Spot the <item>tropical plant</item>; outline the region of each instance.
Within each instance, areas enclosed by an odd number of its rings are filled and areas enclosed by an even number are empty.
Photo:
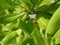
[[[60,36],[60,0],[0,0],[0,45],[60,45],[60,38],[59,40]]]

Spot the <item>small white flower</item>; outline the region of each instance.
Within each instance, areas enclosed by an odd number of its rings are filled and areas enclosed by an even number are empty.
[[[33,19],[36,17],[36,14],[29,14],[29,16],[32,20]]]

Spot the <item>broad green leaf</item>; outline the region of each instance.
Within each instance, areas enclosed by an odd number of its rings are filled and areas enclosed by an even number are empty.
[[[43,29],[43,31],[46,27],[48,23],[51,16],[50,14],[43,13],[39,13],[37,16],[38,19],[37,20],[39,27]]]
[[[4,38],[5,34],[4,32],[0,30],[0,41]]]
[[[52,37],[56,32],[57,31],[58,31],[60,24],[60,20],[59,22],[60,18],[60,6],[53,15],[49,22],[48,27],[47,25],[46,33],[50,34]]]
[[[22,5],[26,11],[30,11],[31,9],[31,5],[32,7],[30,0],[21,0],[19,1],[23,4]]]
[[[20,16],[24,14],[25,13],[20,13],[22,14],[12,14],[1,16],[0,17],[0,23],[9,23],[14,21],[20,17]]]
[[[33,39],[29,38],[25,37],[27,38],[24,38],[22,41],[21,39],[17,45],[26,45],[32,42]]]
[[[35,8],[39,6],[39,4],[44,0],[30,0],[31,4],[32,2],[32,7]]]
[[[59,22],[60,18],[60,6],[53,15],[50,20],[47,26],[46,31],[46,37],[45,35],[47,42],[47,44],[51,44],[51,41],[52,37],[53,37],[60,27],[60,20]]]
[[[38,45],[45,45],[44,42],[43,37],[42,39],[42,35],[41,35],[39,30],[36,29],[34,30],[33,31],[31,34],[33,38],[35,43]]]
[[[17,41],[16,39],[13,39],[9,45],[11,44],[12,45],[16,44],[14,45],[16,45]]]
[[[42,12],[38,14],[37,17],[38,18],[37,21],[38,25],[40,29],[40,32],[42,35],[44,37],[46,29],[47,26],[51,17],[51,15],[46,13],[42,13]]]
[[[34,28],[34,25],[31,19],[28,19],[28,21],[26,16],[28,15],[24,15],[20,20],[19,27],[21,29],[28,35],[30,35]]]
[[[12,7],[13,8],[19,5],[20,5],[20,4],[19,0],[6,0],[6,2],[11,6],[10,9]]]
[[[43,6],[44,5],[50,5],[51,4],[51,0],[44,0],[40,3],[39,7]]]
[[[6,8],[9,8],[11,6],[5,1],[7,0],[2,0],[4,1],[0,0],[0,5],[1,5]]]
[[[15,8],[15,7],[20,5],[20,1],[18,0],[2,0],[4,1],[0,0],[0,3],[3,7],[8,8]]]
[[[16,38],[18,35],[16,31],[12,31],[14,32],[10,32],[3,38],[2,43],[4,45],[9,45],[9,42],[10,44],[12,40],[16,39]]]
[[[37,10],[48,13],[53,14],[57,9],[60,5],[60,4],[56,3],[54,3],[50,5],[45,5],[37,9]],[[52,6],[53,6],[53,7],[52,8]]]
[[[2,30],[9,31],[13,31],[18,29],[16,25],[16,22],[12,22],[14,23],[9,23],[4,26]]]
[[[5,8],[0,5],[0,16],[2,16],[6,14],[5,9]]]
[[[56,45],[57,44],[60,44],[60,28],[55,34],[53,37],[53,39],[55,39],[55,41],[54,41]]]
[[[39,1],[40,3],[40,0],[39,0],[30,0],[30,1],[34,7]]]

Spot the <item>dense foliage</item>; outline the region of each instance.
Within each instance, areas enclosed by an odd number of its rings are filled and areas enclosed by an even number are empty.
[[[60,0],[0,0],[0,45],[60,45]]]

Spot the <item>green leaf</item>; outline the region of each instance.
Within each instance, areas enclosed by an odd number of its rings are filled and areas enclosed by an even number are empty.
[[[53,15],[50,20],[47,26],[46,31],[46,35],[45,35],[47,42],[47,44],[51,44],[51,40],[52,38],[58,30],[60,27],[60,20],[59,22],[60,18],[60,6]]]
[[[44,0],[30,0],[31,3],[33,7],[37,6]]]
[[[18,23],[14,22],[13,23],[9,23],[4,26],[2,30],[9,31],[14,31],[18,29],[16,25]]]
[[[25,37],[27,38],[23,38],[25,39],[19,41],[17,45],[26,45],[31,43],[33,39],[29,38]],[[22,39],[22,38],[21,37],[21,39]]]
[[[19,0],[6,0],[6,2],[11,6],[10,9],[12,7],[13,8],[19,5],[20,5],[20,4]]]
[[[0,5],[0,16],[2,16],[6,14],[5,9],[5,8]]]
[[[46,13],[42,13],[42,12],[38,14],[37,15],[38,20],[37,18],[38,27],[39,25],[41,35],[44,37],[45,35],[46,28],[48,24],[51,17],[51,15]]]
[[[25,7],[23,8],[27,11],[30,11],[31,9],[31,4],[30,0],[20,0],[20,1],[22,5],[20,6]]]
[[[4,32],[0,30],[0,41],[4,38],[5,34]]]
[[[43,31],[46,27],[48,23],[51,16],[50,14],[42,13],[42,12],[38,14],[37,17],[38,19],[37,20],[39,27],[43,29]]]
[[[53,14],[57,9],[60,5],[60,4],[56,3],[54,3],[50,5],[45,5],[43,6],[38,8],[37,10],[48,13]],[[52,6],[53,6],[53,7],[52,8]]]
[[[54,41],[56,45],[57,44],[60,44],[60,28],[55,34],[53,37],[53,39],[55,39],[55,41]]]
[[[20,5],[20,1],[18,0],[2,0],[4,1],[0,0],[0,3],[3,7],[8,8],[15,8],[15,7]]]
[[[12,40],[16,39],[16,38],[18,35],[16,31],[12,31],[14,32],[9,32],[2,40],[2,44],[5,45],[9,45],[9,42],[10,44]]]
[[[36,9],[44,5],[50,5],[51,4],[51,0],[43,0],[38,6]]]
[[[25,15],[20,19],[19,28],[21,29],[28,35],[30,35],[34,28],[34,25],[31,19],[28,19],[27,21],[27,15]]]
[[[2,0],[4,1],[0,0],[0,3],[3,7],[8,8],[11,6],[5,1],[7,0]]]
[[[17,20],[20,16],[24,14],[25,13],[20,13],[22,14],[12,14],[1,16],[0,17],[0,23],[9,23]]]
[[[46,33],[51,34],[49,35],[53,36],[59,28],[60,24],[60,20],[59,22],[60,18],[60,6],[53,15],[49,22],[48,27],[47,25]]]
[[[31,34],[33,38],[35,43],[38,45],[45,45],[44,42],[43,37],[42,39],[42,35],[41,35],[39,30],[35,29],[36,30],[33,30],[32,34]]]

